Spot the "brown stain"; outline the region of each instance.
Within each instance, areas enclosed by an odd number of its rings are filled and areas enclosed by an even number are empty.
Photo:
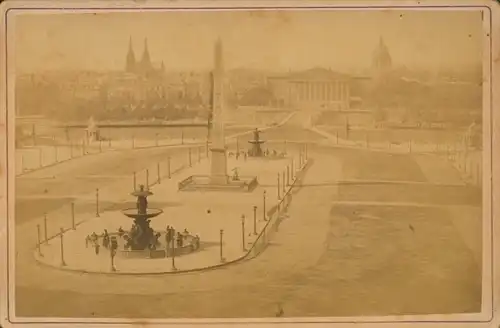
[[[280,24],[282,24],[287,25],[291,23],[291,18],[289,12],[283,11],[281,11],[277,13],[277,16],[279,20]]]

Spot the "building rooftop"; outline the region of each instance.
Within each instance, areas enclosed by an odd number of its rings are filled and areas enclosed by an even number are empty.
[[[321,80],[325,81],[334,80],[340,80],[358,78],[358,77],[347,74],[334,71],[333,70],[319,67],[315,67],[307,70],[291,72],[286,74],[271,76],[270,79],[277,79],[300,80]]]

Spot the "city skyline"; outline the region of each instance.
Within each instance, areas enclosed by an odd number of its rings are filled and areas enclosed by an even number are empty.
[[[146,37],[152,62],[157,65],[163,62],[166,70],[209,70],[214,62],[211,50],[216,39],[220,37],[224,41],[225,54],[228,69],[241,68],[269,70],[307,69],[314,67],[323,67],[335,70],[364,70],[371,66],[373,53],[381,37],[387,45],[395,67],[404,66],[419,69],[456,69],[480,64],[482,60],[483,32],[481,11],[366,11],[326,11],[321,13],[310,11],[172,12],[153,12],[131,13],[14,15],[10,17],[14,27],[16,68],[18,73],[32,73],[45,70],[124,70],[130,38],[136,56],[141,57]]]

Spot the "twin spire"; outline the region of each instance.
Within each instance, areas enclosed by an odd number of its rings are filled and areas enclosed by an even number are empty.
[[[140,62],[137,61],[134,53],[132,41],[132,37],[130,37],[128,51],[126,59],[126,71],[130,73],[138,73],[142,72],[145,73],[150,72],[154,70],[151,60],[148,47],[148,40],[146,37],[144,40],[144,48],[142,56]],[[163,67],[163,62],[162,65]]]

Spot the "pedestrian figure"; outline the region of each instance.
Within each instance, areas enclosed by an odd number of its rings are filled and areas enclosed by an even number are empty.
[[[124,245],[124,249],[127,250],[130,248],[131,248],[132,239],[127,235],[125,235],[124,238],[126,242]]]
[[[112,238],[111,236],[111,250],[115,252],[116,252],[117,248],[118,248],[118,244],[117,239],[114,235]]]
[[[170,244],[172,238],[172,234],[171,236],[172,232],[171,233],[172,229],[173,228],[168,227],[167,230],[165,237],[165,238],[167,245],[171,245]]]
[[[284,311],[281,305],[278,305],[278,310],[275,315],[277,317],[282,317],[284,315]]]
[[[199,249],[200,245],[200,238],[197,234],[194,239],[195,249]]]
[[[94,245],[95,249],[95,254],[98,255],[99,253],[100,246],[99,243],[96,242]]]
[[[120,226],[118,230],[118,236],[121,237],[122,237],[125,232],[124,231],[121,226]]]
[[[90,241],[90,237],[88,234],[85,239],[85,244],[87,249]]]
[[[182,247],[183,243],[183,237],[179,231],[177,234],[177,245],[178,247]]]
[[[103,243],[103,247],[105,247],[107,249],[109,246],[110,238],[109,240],[109,235],[106,229],[104,231],[102,245]]]

